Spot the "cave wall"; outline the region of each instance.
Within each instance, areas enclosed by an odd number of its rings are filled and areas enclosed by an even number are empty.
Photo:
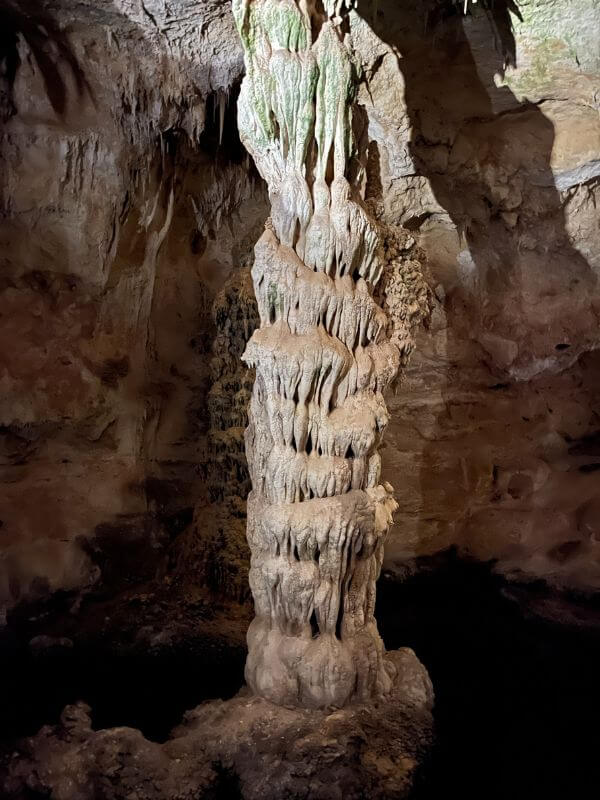
[[[388,568],[405,570],[417,556],[430,556],[454,545],[464,555],[495,562],[501,573],[520,579],[541,577],[558,586],[597,590],[600,584],[600,458],[599,251],[600,131],[597,88],[600,63],[600,16],[597,2],[534,0],[518,3],[522,19],[514,17],[512,34],[506,4],[479,4],[465,17],[441,11],[439,4],[379,3],[377,14],[356,26],[370,89],[364,94],[387,217],[408,227],[427,254],[431,281],[437,301],[429,330],[422,330],[402,389],[390,402],[392,422],[384,453],[385,468],[401,505],[386,551]]]
[[[251,253],[267,212],[266,194],[235,134],[235,98],[243,61],[227,2],[212,2],[15,0],[3,9],[0,148],[4,170],[0,233],[0,433],[2,462],[0,476],[0,606],[57,592],[136,584],[159,574],[247,599],[243,496],[248,486],[241,445],[250,377],[234,363],[257,321],[247,282]],[[400,506],[386,549],[386,569],[405,572],[425,558],[453,547],[514,577],[543,577],[557,585],[596,590],[600,581],[600,458],[598,322],[600,127],[598,120],[599,18],[596,0],[523,0],[512,34],[505,2],[472,5],[467,17],[452,0],[360,3],[349,30],[364,67],[359,99],[369,143],[367,192],[390,227],[404,226],[424,253],[435,303],[430,325],[417,333],[417,348],[399,391],[389,399],[391,422],[383,452],[384,478],[393,483]]]
[[[192,518],[194,504],[205,495],[206,473],[210,462],[208,396],[212,384],[210,362],[215,331],[213,299],[254,241],[264,219],[265,201],[238,140],[235,123],[235,90],[243,66],[227,4],[180,3],[175,16],[162,3],[62,3],[28,4],[19,2],[4,10],[1,156],[4,165],[1,232],[0,357],[1,526],[0,605],[6,607],[59,590],[85,591],[100,580],[109,585],[153,577],[164,549]]]

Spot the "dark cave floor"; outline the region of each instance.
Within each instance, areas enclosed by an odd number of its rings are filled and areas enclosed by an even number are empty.
[[[435,712],[437,741],[417,795],[418,799],[450,797],[511,800],[518,798],[568,798],[574,800],[596,797],[600,778],[600,679],[600,608],[596,602],[559,599],[542,586],[517,587],[490,573],[489,568],[451,558],[440,567],[399,584],[383,579],[378,585],[378,622],[387,647],[394,648],[401,642],[413,647],[429,671],[436,694]]]
[[[435,688],[437,741],[428,764],[424,766],[415,795],[418,799],[450,797],[509,800],[559,797],[580,800],[597,796],[600,772],[600,606],[596,601],[558,598],[540,586],[511,586],[484,567],[449,557],[400,582],[384,574],[378,585],[377,618],[387,649],[411,646],[428,669]],[[0,736],[7,754],[16,739],[35,733],[44,723],[55,723],[65,705],[81,699],[91,706],[94,728],[125,725],[139,728],[152,741],[164,741],[186,711],[206,699],[233,696],[242,684],[244,655],[237,624],[232,637],[216,619],[203,635],[155,648],[115,646],[110,637],[48,646],[29,647],[30,631],[23,638],[6,631],[0,642],[4,678]]]

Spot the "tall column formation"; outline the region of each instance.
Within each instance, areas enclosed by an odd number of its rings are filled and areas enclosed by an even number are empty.
[[[233,0],[234,17],[244,47],[246,71],[238,103],[239,134],[268,185],[272,212],[256,248],[252,274],[261,323],[245,349],[244,360],[257,370],[245,440],[253,489],[248,500],[248,539],[252,554],[250,580],[257,615],[249,628],[246,679],[253,691],[277,704],[310,707],[339,706],[388,694],[397,670],[386,654],[374,620],[375,586],[381,567],[384,542],[396,505],[390,484],[380,484],[379,444],[388,419],[383,393],[397,373],[403,354],[388,317],[373,297],[384,263],[379,229],[361,199],[359,187],[348,180],[353,144],[351,115],[357,77],[344,32],[347,23],[345,1],[314,3],[308,0]]]

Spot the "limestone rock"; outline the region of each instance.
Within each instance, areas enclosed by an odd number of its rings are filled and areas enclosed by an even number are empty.
[[[319,708],[365,702],[388,696],[398,678],[396,661],[386,654],[374,620],[375,584],[381,568],[384,542],[396,508],[391,485],[380,482],[381,459],[378,450],[388,418],[383,395],[407,361],[412,348],[412,328],[428,311],[428,294],[417,263],[402,258],[403,242],[389,235],[384,249],[382,232],[366,200],[360,165],[365,156],[352,128],[356,66],[346,31],[350,3],[325,4],[323,11],[286,0],[236,0],[232,8],[244,50],[246,71],[237,105],[240,135],[268,186],[272,212],[256,248],[252,274],[261,322],[244,351],[243,360],[256,371],[245,443],[252,488],[248,500],[248,541],[251,552],[249,579],[257,614],[248,631],[247,683],[258,695],[279,705]],[[377,301],[376,292],[381,276],[388,317]]]
[[[2,522],[2,555],[0,561],[0,617],[20,602],[42,601],[61,591],[82,597],[100,583],[112,587],[154,577],[172,536],[180,533],[201,495],[208,445],[204,422],[210,379],[210,343],[215,330],[211,312],[214,298],[239,260],[239,245],[267,211],[260,185],[253,184],[237,137],[233,97],[227,97],[241,73],[242,61],[229,6],[221,3],[41,2],[14,0],[3,4],[0,23],[6,34],[6,70],[0,78],[3,180],[0,217],[2,261],[0,291],[0,518]],[[234,214],[243,205],[243,218]]]
[[[554,585],[596,591],[600,586],[600,550],[577,521],[600,491],[600,480],[593,442],[597,439],[599,316],[600,307],[598,197],[599,126],[597,108],[599,15],[596,3],[580,0],[565,5],[549,0],[519,1],[521,20],[503,2],[468,4],[467,10],[434,3],[378,3],[376,14],[357,13],[351,17],[352,36],[367,79],[360,95],[368,114],[374,168],[388,222],[406,224],[425,254],[438,299],[429,331],[419,333],[414,355],[405,373],[401,394],[390,400],[390,420],[383,457],[383,476],[395,485],[400,505],[386,550],[386,568],[455,546],[463,555],[496,563],[496,569],[519,581],[542,577]]]
[[[314,711],[278,707],[246,691],[231,700],[208,702],[187,713],[183,723],[173,731],[171,738],[163,744],[147,741],[139,731],[124,727],[92,731],[88,707],[82,704],[65,708],[59,726],[45,728],[19,745],[0,778],[4,798],[21,798],[23,790],[50,794],[57,800],[86,800],[100,796],[108,800],[182,800],[219,797],[240,797],[246,800],[296,800],[333,800],[337,798],[406,799],[414,786],[417,770],[431,744],[432,724],[431,712],[432,690],[426,671],[410,649],[394,652],[399,678],[386,703],[353,706],[346,709]]]

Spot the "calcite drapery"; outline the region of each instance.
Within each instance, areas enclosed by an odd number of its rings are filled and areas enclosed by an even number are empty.
[[[292,0],[233,0],[234,17],[244,47],[246,71],[238,104],[239,134],[268,185],[272,212],[256,248],[252,273],[261,322],[245,350],[244,360],[257,369],[245,441],[253,488],[248,501],[248,538],[252,554],[250,580],[257,614],[248,631],[247,682],[255,692],[278,704],[314,707],[339,706],[384,695],[392,688],[396,667],[387,659],[374,617],[375,585],[381,566],[384,540],[396,506],[389,484],[380,485],[380,457],[377,451],[388,417],[382,393],[396,375],[402,358],[386,315],[372,296],[384,266],[378,227],[362,201],[357,180],[351,185],[348,178],[353,147],[352,106],[357,73],[343,32],[348,19],[344,1],[325,2],[325,8]]]

